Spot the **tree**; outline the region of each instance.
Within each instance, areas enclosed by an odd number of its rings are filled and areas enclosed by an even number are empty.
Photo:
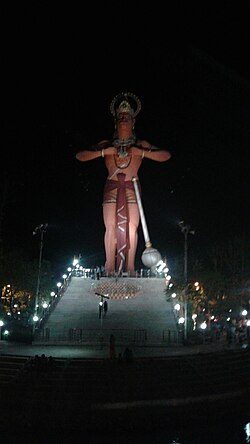
[[[1,257],[0,278],[0,283],[2,291],[2,296],[1,300],[2,311],[6,311],[7,309],[12,307],[12,312],[13,314],[14,303],[24,307],[26,312],[32,314],[34,307],[35,296],[37,281],[38,265],[36,260],[32,260],[25,258],[23,251],[10,251]],[[40,300],[49,301],[50,297],[50,291],[53,284],[54,275],[52,271],[50,261],[42,261],[42,266],[40,292]],[[11,290],[8,295],[7,289],[10,288]]]

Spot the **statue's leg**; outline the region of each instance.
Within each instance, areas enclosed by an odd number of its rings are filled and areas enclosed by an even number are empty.
[[[116,203],[103,203],[103,216],[105,227],[105,232],[104,241],[106,257],[105,267],[105,271],[107,275],[112,274],[115,270],[115,266],[116,244]]]
[[[138,234],[137,232],[140,218],[139,215],[138,207],[136,203],[128,203],[128,218],[129,228],[128,226],[129,234],[129,242],[128,246],[127,259],[126,264],[127,262],[126,270],[131,274],[133,274],[135,270],[135,257],[137,248],[138,238]]]

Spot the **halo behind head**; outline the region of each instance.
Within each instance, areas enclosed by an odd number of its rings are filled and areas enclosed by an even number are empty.
[[[127,112],[128,113],[134,118],[138,115],[141,109],[141,103],[138,97],[132,93],[128,92],[124,93],[121,93],[115,96],[111,103],[110,107],[110,111],[113,116],[117,117],[119,113],[123,112]]]

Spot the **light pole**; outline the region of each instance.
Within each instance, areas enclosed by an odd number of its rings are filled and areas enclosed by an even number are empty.
[[[187,325],[188,321],[187,310],[187,297],[186,290],[187,292],[188,274],[188,267],[187,269],[188,261],[188,234],[190,234],[194,235],[195,231],[191,229],[190,225],[185,225],[184,221],[180,221],[179,224],[180,229],[181,227],[181,231],[184,235],[184,310],[185,320],[184,331],[184,335],[185,341],[187,338]]]
[[[108,295],[104,295],[99,293],[95,293],[96,295],[101,297],[101,299],[99,303],[99,308],[101,323],[101,329],[102,331],[103,321],[103,299],[106,298],[104,299],[109,299],[109,296]]]
[[[101,320],[101,329],[100,340],[101,350],[103,347],[103,340],[104,340],[102,328],[103,328],[103,299],[109,299],[109,297],[108,295],[104,295],[96,292],[95,294],[101,298],[100,302],[99,303],[99,317]]]
[[[37,284],[35,298],[35,310],[34,317],[38,318],[37,317],[37,307],[39,298],[40,288],[41,273],[42,261],[42,256],[44,241],[44,235],[47,229],[48,225],[47,222],[46,224],[42,224],[36,227],[33,232],[33,235],[40,234],[40,243],[39,256],[38,269]]]
[[[248,319],[246,323],[247,333],[247,341],[248,349],[250,349],[250,319]]]
[[[2,330],[3,325],[4,327],[4,323],[1,319],[0,321],[0,340],[1,342]]]
[[[202,329],[203,333],[203,345],[205,342],[205,331],[207,327],[207,325],[205,321],[201,324],[200,328]]]

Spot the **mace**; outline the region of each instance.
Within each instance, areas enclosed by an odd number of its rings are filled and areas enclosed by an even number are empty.
[[[147,226],[143,208],[140,194],[137,182],[138,178],[134,177],[132,179],[135,191],[141,222],[142,226],[146,249],[143,252],[141,258],[143,264],[147,267],[152,269],[152,271],[155,271],[155,267],[160,260],[161,260],[161,256],[157,249],[153,248],[150,240]]]

